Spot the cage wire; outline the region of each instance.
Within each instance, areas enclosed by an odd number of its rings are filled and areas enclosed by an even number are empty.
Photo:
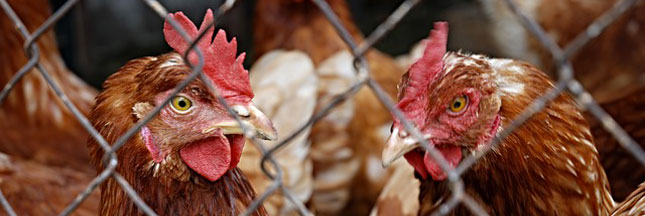
[[[484,150],[467,157],[454,169],[450,168],[441,154],[425,140],[417,128],[395,106],[394,102],[376,81],[371,78],[367,59],[363,56],[371,47],[396,27],[402,19],[421,0],[406,0],[360,44],[355,41],[325,0],[311,0],[323,13],[349,48],[354,57],[354,68],[360,80],[343,92],[337,95],[298,129],[272,148],[267,149],[261,140],[257,139],[255,132],[247,128],[210,82],[204,82],[242,128],[246,137],[262,152],[261,166],[263,173],[274,182],[265,192],[256,197],[243,215],[252,215],[268,196],[279,190],[288,200],[294,204],[301,215],[313,215],[282,183],[282,171],[272,155],[344,101],[351,98],[363,87],[371,89],[386,108],[399,118],[406,129],[438,163],[441,169],[447,173],[452,192],[452,197],[442,204],[434,214],[443,215],[450,213],[458,204],[462,204],[475,215],[486,215],[485,211],[463,190],[463,182],[460,176],[465,172],[479,159],[496,146],[516,128],[520,126],[534,114],[540,111],[553,99],[567,89],[576,98],[580,106],[588,109],[614,137],[622,147],[626,149],[645,167],[645,153],[640,147],[598,104],[573,76],[574,72],[569,59],[620,16],[636,4],[639,0],[625,0],[617,1],[612,8],[599,17],[563,49],[546,33],[536,21],[521,11],[513,0],[502,0],[526,29],[533,34],[544,48],[552,55],[558,77],[556,85],[526,108],[505,130],[498,134]],[[110,177],[114,178],[137,207],[147,215],[157,215],[138,195],[125,179],[115,171],[118,161],[116,151],[145,124],[157,115],[164,106],[157,106],[152,112],[131,128],[111,145],[107,142],[71,102],[51,76],[39,62],[39,47],[35,42],[76,4],[79,0],[68,0],[33,32],[29,32],[6,0],[0,0],[0,6],[15,25],[17,30],[25,40],[24,51],[29,60],[9,81],[0,92],[0,104],[15,85],[27,73],[36,68],[54,92],[80,123],[99,144],[104,151],[105,168],[90,183],[59,215],[69,215],[85,200],[96,187]],[[197,65],[192,65],[188,60],[184,62],[193,70],[188,78],[182,81],[161,104],[166,104],[181,90],[195,79],[207,79],[202,72],[204,61],[202,53],[195,45],[205,34],[206,30],[201,31],[196,38],[190,38],[174,19],[166,17],[169,11],[157,0],[142,0],[148,7],[170,23],[190,45],[183,57],[186,60],[189,52],[195,52],[198,57]],[[215,28],[216,23],[230,9],[235,5],[236,0],[227,0],[215,11],[214,20],[208,24],[208,28]],[[15,216],[15,212],[0,190],[0,204],[8,215]],[[267,164],[272,167],[273,173],[267,168]]]

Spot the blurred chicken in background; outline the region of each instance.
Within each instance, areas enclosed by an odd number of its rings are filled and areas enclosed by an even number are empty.
[[[76,197],[76,195],[82,192],[91,180],[92,176],[71,168],[49,166],[30,160],[21,159],[20,157],[12,157],[0,152],[0,188],[15,212],[19,215],[56,215],[63,211]],[[97,215],[100,197],[98,190],[89,196],[74,212],[72,215]],[[6,215],[4,209],[0,208],[0,215]]]
[[[85,144],[88,134],[85,130],[53,91],[38,70],[34,68],[25,75],[13,88],[0,105],[0,138],[0,152],[33,160],[49,165],[66,166],[85,171],[92,171],[88,163],[89,159]],[[90,87],[68,70],[60,56],[53,32],[48,31],[38,41],[40,57],[40,63],[82,114],[87,115],[97,93],[95,89]],[[4,87],[9,81],[28,61],[23,48],[25,41],[7,15],[2,10],[0,17],[0,30],[4,38],[0,41],[0,59],[7,60],[2,65],[0,71],[0,85]],[[49,3],[44,0],[11,0],[10,4],[30,32],[36,30],[50,15]]]
[[[38,70],[32,69],[13,88],[0,104],[0,167],[0,188],[16,212],[21,215],[52,215],[61,212],[92,179],[94,172],[89,163],[89,157],[85,144],[88,137],[88,133],[54,93]],[[60,56],[53,32],[49,30],[37,40],[40,55],[39,62],[82,114],[87,115],[97,93],[95,89],[91,88],[68,70]],[[4,11],[0,11],[0,32],[3,37],[0,41],[0,57],[3,61],[0,71],[0,86],[5,86],[9,81],[28,61],[23,48],[25,41],[16,28],[14,23]],[[51,15],[48,2],[44,0],[10,0],[9,3],[30,32],[34,31]],[[98,209],[98,192],[94,192],[76,211],[75,215],[95,215]]]
[[[594,140],[599,153],[599,157],[609,179],[611,188],[612,194],[615,199],[622,200],[633,192],[629,189],[635,190],[645,178],[645,169],[632,155],[627,149],[620,145],[613,136],[602,125],[600,121],[588,111],[584,113],[585,117],[589,123]],[[601,105],[604,110],[617,121],[617,122],[627,133],[632,138],[643,148],[645,148],[645,127],[643,127],[645,120],[645,86],[619,98],[610,101],[606,101]]]
[[[584,46],[572,59],[576,77],[591,94],[600,102],[611,100],[629,93],[645,85],[645,61],[645,20],[645,2],[639,0],[636,5],[623,14],[597,37]],[[519,9],[538,22],[561,47],[568,45],[579,34],[585,31],[588,26],[599,17],[613,7],[618,0],[597,1],[593,0],[542,0],[538,1],[528,0],[516,0]],[[495,0],[480,0],[495,24],[496,30],[492,32],[496,37],[498,46],[501,52],[508,56],[520,58],[540,66],[546,71],[554,71],[554,64],[551,56],[533,36],[533,35],[520,24],[517,18],[507,7],[505,1]]]
[[[374,201],[387,180],[389,173],[382,168],[379,160],[381,148],[389,132],[389,123],[391,119],[389,113],[368,87],[364,87],[354,96],[337,107],[327,116],[315,124],[311,132],[311,156],[314,162],[314,191],[311,202],[317,213],[322,215],[351,214],[366,215],[369,211]],[[259,56],[275,49],[300,50],[310,56],[317,68],[316,72],[319,78],[317,110],[328,104],[331,98],[347,89],[360,80],[353,67],[353,58],[345,44],[317,6],[311,1],[288,0],[263,0],[257,2],[255,12],[254,35],[255,52]],[[376,50],[370,50],[366,56],[370,64],[371,74],[393,98],[396,92],[396,84],[403,71],[391,57]],[[343,24],[359,43],[364,38],[353,21],[345,0],[329,0],[328,2]]]
[[[256,95],[254,102],[258,108],[270,118],[279,136],[278,141],[264,141],[265,148],[269,149],[281,142],[307,122],[312,115],[316,104],[316,94],[318,86],[318,80],[315,74],[313,63],[306,54],[298,51],[291,51],[275,50],[264,55],[254,63],[250,71],[250,81]],[[313,191],[313,164],[309,154],[311,143],[309,136],[310,128],[308,128],[275,153],[273,157],[280,166],[283,174],[282,179],[283,185],[294,195],[296,199],[304,203],[308,202]],[[262,170],[260,165],[262,156],[258,148],[247,141],[247,146],[244,148],[239,166],[246,175],[258,194],[265,192],[273,183]],[[279,191],[272,195],[263,203],[269,215],[297,215],[297,208]],[[271,164],[267,161],[266,166],[272,173],[276,173]]]
[[[633,137],[643,130],[641,125],[629,124],[629,118],[638,122],[645,117],[644,109],[638,103],[638,98],[645,85],[645,30],[645,1],[637,1],[634,6],[623,14],[596,38],[590,41],[573,56],[572,61],[576,77],[595,99],[605,107]],[[613,7],[618,0],[597,1],[593,0],[515,0],[520,10],[536,20],[561,47],[568,45],[579,34],[585,31],[588,26],[599,17]],[[505,2],[501,0],[481,0],[482,5],[487,11],[495,27],[492,33],[497,38],[497,46],[505,56],[529,61],[546,71],[555,71],[551,56],[533,36],[533,35],[520,24],[517,17],[508,9]],[[607,173],[614,198],[620,201],[635,189],[645,177],[645,167],[641,166],[632,156],[626,157],[625,152],[591,115],[586,115],[588,121],[592,122],[592,130],[600,156],[600,160]],[[636,135],[637,142],[645,148],[645,138]]]

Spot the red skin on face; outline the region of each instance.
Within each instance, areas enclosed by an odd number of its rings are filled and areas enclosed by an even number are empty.
[[[437,149],[448,163],[449,167],[454,169],[462,159],[462,148],[469,144],[477,146],[488,142],[496,130],[498,124],[491,122],[491,130],[477,138],[473,143],[462,143],[464,135],[479,119],[479,104],[482,96],[489,96],[493,92],[482,92],[476,88],[455,86],[438,86],[440,81],[449,72],[444,69],[444,56],[446,52],[446,48],[448,29],[447,23],[440,22],[435,24],[435,28],[429,37],[423,57],[410,67],[407,75],[403,79],[401,84],[398,107],[419,129],[423,134],[429,136],[428,142]],[[446,175],[429,153],[417,150],[404,154],[407,160],[424,179],[430,174],[435,181],[445,180]],[[456,114],[448,109],[449,104],[457,97],[465,96],[467,100],[465,109]],[[399,120],[395,118],[393,126],[403,132],[403,128]],[[428,88],[436,88],[439,92],[433,92],[434,97],[430,98],[429,94],[434,90]]]
[[[193,137],[184,138],[192,141],[179,149],[179,154],[184,163],[194,171],[211,181],[217,180],[227,171],[236,167],[240,159],[245,141],[243,135],[223,135],[219,128],[205,135],[202,130],[210,127],[217,122],[229,121],[233,120],[223,106],[217,102],[210,102],[200,101],[199,96],[183,91],[183,96],[189,97],[194,104],[189,113],[181,114],[174,112],[168,106],[160,112],[160,117],[167,126],[172,128],[184,135]],[[237,44],[235,37],[228,43],[225,31],[219,30],[212,42],[214,28],[206,28],[213,20],[213,13],[209,8],[199,29],[181,12],[168,15],[168,19],[173,19],[185,32],[191,40],[195,39],[203,30],[205,33],[196,46],[201,52],[204,60],[203,71],[208,78],[205,82],[211,82],[219,94],[225,99],[229,106],[240,105],[248,105],[254,96],[249,82],[248,71],[244,69],[242,63],[245,57],[244,52],[236,58]],[[162,146],[169,140],[154,140],[155,129],[145,127],[141,133],[142,137],[155,162],[161,162],[169,152],[170,147]],[[167,20],[164,25],[164,35],[168,44],[177,52],[181,54],[185,53],[191,45]],[[198,55],[192,51],[187,57],[193,66],[198,66]],[[169,95],[170,90],[158,95],[155,99],[156,104],[160,104]]]

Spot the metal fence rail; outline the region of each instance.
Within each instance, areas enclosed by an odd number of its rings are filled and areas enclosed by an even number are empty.
[[[617,2],[614,7],[598,18],[563,49],[556,44],[535,21],[522,12],[512,0],[503,0],[520,21],[552,55],[557,67],[558,80],[555,87],[537,99],[518,116],[502,133],[498,134],[484,150],[463,160],[455,170],[449,168],[445,159],[434,147],[430,146],[413,124],[408,121],[381,86],[371,78],[367,60],[364,55],[371,47],[391,31],[396,25],[420,0],[406,0],[360,44],[356,43],[325,0],[312,0],[324,14],[350,49],[355,59],[354,66],[360,80],[342,93],[336,96],[327,104],[310,118],[307,123],[272,148],[266,149],[264,144],[256,138],[255,133],[247,128],[241,123],[239,118],[210,82],[204,82],[216,95],[218,99],[243,128],[244,133],[261,152],[263,156],[260,165],[264,173],[274,183],[255,199],[244,215],[252,214],[263,201],[278,189],[297,207],[301,215],[311,215],[304,204],[296,199],[282,183],[282,171],[273,158],[273,154],[282,147],[289,144],[292,139],[326,115],[342,102],[350,98],[362,88],[366,86],[374,92],[378,98],[401,122],[412,136],[420,142],[448,175],[448,180],[451,184],[452,197],[441,206],[436,214],[447,214],[459,204],[463,204],[476,215],[487,215],[463,189],[463,183],[460,176],[476,162],[534,114],[542,110],[549,101],[553,99],[563,91],[567,90],[577,97],[582,106],[588,108],[591,112],[615,138],[625,148],[645,167],[645,153],[639,146],[594,100],[574,77],[570,58],[591,40],[597,36],[623,13],[636,4],[639,0],[622,0]],[[105,152],[106,167],[59,215],[69,215],[83,202],[96,187],[110,177],[114,178],[135,204],[148,216],[157,214],[144,202],[121,175],[115,171],[118,161],[116,151],[145,124],[157,115],[164,106],[157,106],[151,113],[130,129],[111,145],[106,141],[72,103],[39,62],[39,47],[35,42],[79,1],[69,0],[49,18],[34,32],[28,31],[6,0],[0,0],[0,5],[8,17],[12,20],[25,41],[24,49],[29,61],[9,80],[0,93],[0,104],[4,100],[17,82],[33,68],[37,69],[55,93],[81,124],[99,144]],[[196,51],[198,58],[198,65],[193,65],[186,61],[193,71],[188,78],[180,83],[164,101],[164,105],[182,89],[196,78],[207,79],[202,72],[204,61],[201,51],[195,45],[205,34],[205,29],[193,41],[186,33],[171,17],[169,22],[191,46],[183,56],[186,60],[189,52]],[[158,0],[141,0],[158,14],[161,19],[166,19],[168,12]],[[215,12],[214,21],[207,26],[214,28],[216,23],[237,1],[227,0]],[[9,215],[16,215],[9,203],[0,190],[0,204]],[[275,172],[268,171],[265,161],[271,166]]]

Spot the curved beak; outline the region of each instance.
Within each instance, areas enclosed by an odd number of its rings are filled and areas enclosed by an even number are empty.
[[[420,146],[418,142],[411,137],[410,136],[402,137],[398,128],[395,127],[386,144],[384,149],[382,153],[382,163],[383,167],[387,167],[397,159],[401,157],[408,152],[409,152]]]
[[[253,104],[251,103],[246,107],[249,112],[249,115],[246,121],[251,125],[252,125],[255,130],[260,138],[267,140],[275,141],[278,137],[277,132],[272,123],[270,119]]]
[[[263,113],[251,102],[249,105],[241,107],[234,107],[234,108],[240,117],[242,124],[247,128],[252,130],[259,138],[272,141],[277,140],[277,132],[269,118]],[[223,134],[244,134],[243,129],[239,126],[238,121],[234,120],[230,120],[219,122],[203,130],[202,129],[202,133],[209,133],[217,129],[221,129]]]

